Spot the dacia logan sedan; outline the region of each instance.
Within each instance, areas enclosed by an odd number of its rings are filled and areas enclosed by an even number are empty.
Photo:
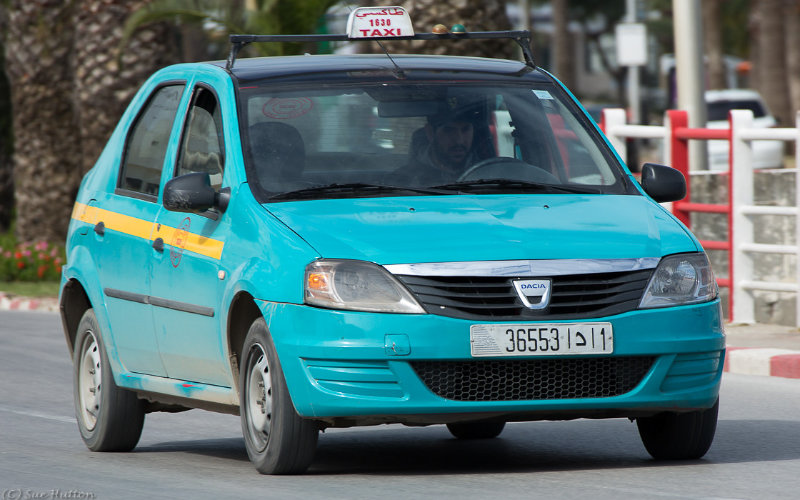
[[[126,451],[136,447],[147,412],[198,408],[240,415],[247,453],[261,473],[298,473],[311,465],[319,433],[326,428],[395,423],[414,425],[444,424],[457,439],[496,438],[507,422],[585,418],[635,419],[646,450],[658,459],[694,459],[706,454],[714,436],[725,344],[716,284],[700,242],[658,202],[682,198],[685,179],[669,167],[645,164],[640,183],[631,174],[572,95],[551,75],[527,62],[461,57],[380,54],[274,57],[170,66],[155,73],[134,97],[93,169],[84,178],[71,216],[60,298],[64,330],[74,362],[75,406],[80,433],[91,451]]]

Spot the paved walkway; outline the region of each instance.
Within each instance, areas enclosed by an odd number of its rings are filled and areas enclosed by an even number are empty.
[[[755,324],[753,325],[726,325],[728,351],[725,362],[725,372],[792,378],[800,378],[800,328],[779,325]],[[9,295],[0,291],[0,310],[28,310],[58,312],[57,298],[48,298],[34,299]]]

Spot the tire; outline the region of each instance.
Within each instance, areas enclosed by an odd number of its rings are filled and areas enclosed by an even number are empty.
[[[319,431],[317,423],[300,417],[294,408],[274,346],[263,318],[259,318],[252,325],[244,342],[240,376],[240,412],[243,434],[248,455],[257,470],[263,474],[302,474],[312,462],[316,449]]]
[[[135,393],[120,388],[115,384],[103,340],[103,335],[99,327],[93,310],[89,309],[84,314],[78,326],[73,357],[74,402],[77,422],[83,441],[90,450],[100,452],[124,452],[132,450],[138,442],[142,431],[145,415],[144,402],[137,397]]]
[[[447,424],[447,428],[452,435],[457,438],[470,440],[477,439],[489,439],[497,437],[503,430],[505,426],[505,422],[459,422],[457,423],[451,423]]]
[[[637,425],[642,442],[650,455],[657,460],[685,460],[698,459],[705,455],[712,443],[715,433],[718,415],[719,399],[714,404],[710,409],[681,413],[674,413],[668,412],[649,417],[637,418]]]

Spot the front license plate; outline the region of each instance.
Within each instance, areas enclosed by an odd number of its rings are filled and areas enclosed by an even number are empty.
[[[524,356],[606,354],[613,354],[613,331],[611,323],[575,323],[569,324],[557,323],[553,324],[479,324],[470,326],[471,351],[472,357],[497,356]]]

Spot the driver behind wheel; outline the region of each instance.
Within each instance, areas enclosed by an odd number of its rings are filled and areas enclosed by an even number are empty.
[[[474,105],[461,108],[440,110],[438,113],[428,116],[426,126],[416,132],[412,140],[410,164],[395,172],[393,176],[409,185],[420,187],[444,184],[455,182],[470,166],[481,159],[475,148],[477,121],[480,114]]]

